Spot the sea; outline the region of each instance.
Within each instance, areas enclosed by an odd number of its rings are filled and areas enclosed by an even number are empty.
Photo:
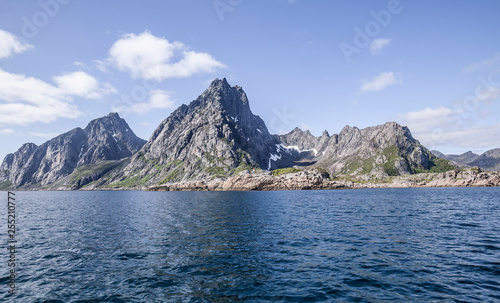
[[[415,188],[411,189],[379,189],[251,192],[158,192],[136,191],[15,191],[15,278],[11,281],[9,261],[11,257],[7,220],[8,204],[7,192],[2,192],[0,238],[6,248],[0,252],[0,302],[500,302],[500,188]],[[15,291],[9,294],[13,283]]]

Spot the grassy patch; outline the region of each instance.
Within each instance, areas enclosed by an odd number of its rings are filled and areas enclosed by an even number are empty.
[[[110,186],[115,187],[140,187],[145,186],[150,177],[150,176],[141,177],[136,175],[135,176],[127,177],[124,179],[116,183],[110,185]]]
[[[303,170],[291,167],[286,168],[278,169],[271,171],[271,173],[273,176],[277,176],[290,173],[294,173],[302,171]]]
[[[238,167],[234,170],[234,174],[238,174],[243,171],[246,170],[252,171],[255,168],[251,165],[246,163],[241,162]]]
[[[122,162],[112,161],[107,161],[105,162],[95,163],[91,164],[87,164],[80,167],[73,172],[70,177],[70,182],[75,182],[81,179],[94,174],[98,176],[102,176],[113,168],[119,165]]]
[[[432,161],[432,162],[430,166],[429,172],[434,173],[439,173],[453,170],[456,168],[454,166],[450,164],[448,160],[441,158],[436,158],[430,161]]]
[[[177,159],[169,162],[164,166],[165,168],[176,167],[184,163],[182,160],[179,160]]]
[[[167,175],[164,179],[159,182],[159,184],[162,184],[175,181],[180,181],[184,175],[185,172],[183,167],[178,167],[175,169]]]
[[[6,180],[6,181],[0,183],[0,190],[3,190],[9,188],[11,185],[12,187],[12,182],[10,180]]]
[[[371,157],[367,159],[362,159],[356,158],[347,164],[345,168],[341,171],[345,174],[352,174],[357,171],[359,175],[360,174],[366,174],[372,171],[372,170],[375,166],[373,157]],[[359,169],[360,169],[362,170],[358,171]]]
[[[398,173],[395,166],[396,161],[398,161],[402,159],[400,152],[396,145],[394,145],[383,149],[382,154],[386,159],[385,163],[382,166],[383,168],[389,176],[396,176],[399,174]]]
[[[229,173],[226,169],[225,167],[217,166],[214,166],[210,167],[205,167],[204,171],[205,170],[208,173],[215,176],[216,177],[226,177]]]

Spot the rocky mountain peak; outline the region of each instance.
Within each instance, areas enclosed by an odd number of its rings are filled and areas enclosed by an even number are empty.
[[[247,96],[240,86],[233,86],[232,88],[224,77],[222,80],[218,79],[213,80],[210,86],[200,95],[196,101],[202,106],[204,106],[223,111],[228,116],[233,118],[233,120],[252,119],[253,115],[251,112]]]
[[[463,154],[461,155],[468,157],[475,157],[480,156],[476,154],[471,151],[468,151]]]
[[[78,164],[82,164],[93,163],[99,160],[115,160],[130,156],[138,151],[144,145],[146,141],[139,138],[134,134],[125,120],[120,117],[117,113],[111,113],[103,117],[92,120],[85,128],[84,131],[88,139],[80,146],[80,158]]]
[[[50,140],[37,147],[34,143],[24,144],[18,151],[6,157],[2,166],[6,172],[3,177],[10,181],[16,187],[25,185],[27,186],[38,183],[44,185],[54,182],[72,173],[76,168],[88,164],[97,163],[108,160],[118,160],[130,156],[139,150],[146,142],[136,136],[125,121],[116,113],[111,113],[104,117],[92,120],[84,129],[77,127]]]
[[[226,79],[214,79],[210,85],[198,98],[187,105],[182,105],[160,124],[142,150],[131,159],[131,163],[125,168],[129,173],[136,174],[143,179],[149,176],[148,182],[175,181],[197,177],[208,176],[216,176],[233,172],[239,167],[270,169],[281,167],[281,162],[287,157],[278,155],[279,148],[277,139],[269,134],[267,127],[261,118],[253,114],[250,108],[247,96],[240,86],[230,86]],[[126,176],[118,175],[115,178],[126,178]]]

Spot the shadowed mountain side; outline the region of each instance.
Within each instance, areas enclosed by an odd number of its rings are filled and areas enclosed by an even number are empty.
[[[87,165],[107,161],[114,161],[128,157],[137,152],[146,142],[136,136],[125,121],[114,112],[108,115],[91,121],[85,129],[77,128],[56,137],[38,146],[32,143],[25,144],[13,154],[8,154],[5,158],[0,167],[2,183],[13,188],[40,188],[51,184],[71,174],[78,168]]]

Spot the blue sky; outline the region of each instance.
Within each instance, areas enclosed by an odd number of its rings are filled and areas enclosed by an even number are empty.
[[[203,92],[212,79],[226,77],[231,85],[241,85],[248,95],[253,112],[263,118],[272,133],[285,133],[298,126],[319,136],[325,128],[331,134],[340,132],[345,125],[364,127],[395,121],[409,127],[415,137],[426,146],[446,153],[479,152],[500,146],[500,38],[499,1],[439,1],[383,0],[379,1],[227,0],[142,1],[0,0],[0,159],[26,142],[43,143],[56,135],[77,127],[84,127],[91,120],[117,110],[138,136],[147,139],[159,123],[181,104],[187,104]]]

